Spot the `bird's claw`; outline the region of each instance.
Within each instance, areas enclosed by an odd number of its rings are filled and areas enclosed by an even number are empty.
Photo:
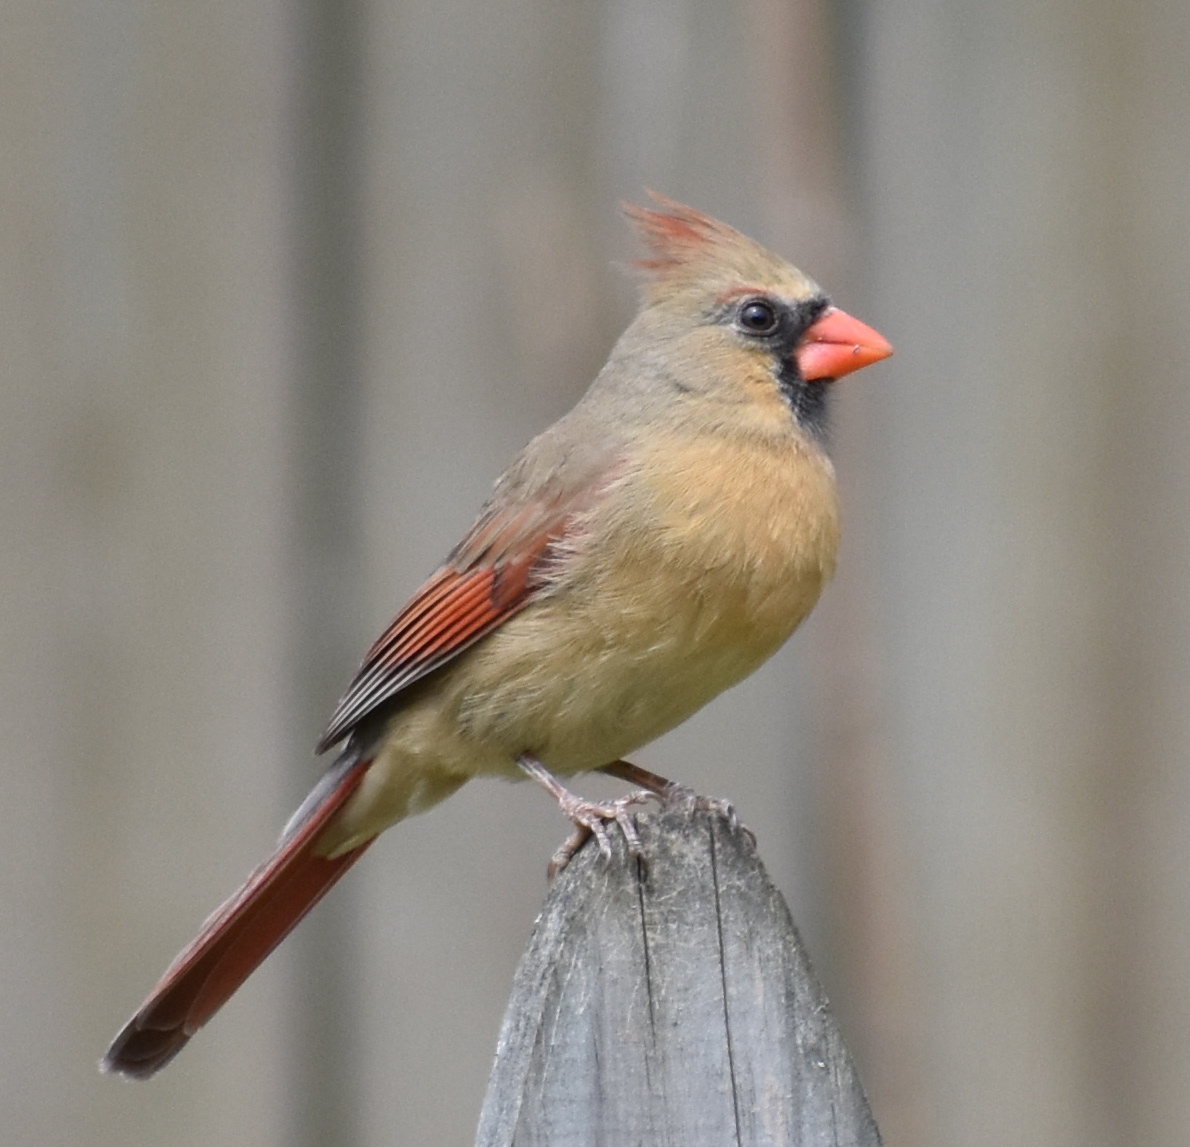
[[[523,772],[543,786],[555,799],[563,812],[574,824],[574,830],[552,856],[548,870],[549,879],[553,880],[568,864],[589,837],[594,836],[606,864],[613,856],[608,827],[612,821],[619,826],[625,838],[629,855],[644,864],[644,852],[635,822],[630,812],[631,807],[651,799],[658,799],[664,809],[680,809],[690,813],[704,811],[726,819],[733,830],[741,830],[755,848],[756,836],[741,823],[732,804],[725,799],[700,796],[687,786],[668,780],[621,759],[600,770],[641,787],[610,802],[594,802],[580,797],[570,791],[532,754],[526,753],[517,758],[517,765]]]
[[[722,817],[726,819],[731,829],[742,833],[747,839],[752,849],[756,849],[757,841],[755,833],[741,821],[732,803],[724,798],[700,796],[695,799],[695,808],[699,811],[705,811]]]
[[[639,859],[644,853],[634,818],[629,810],[633,806],[655,798],[656,794],[643,790],[636,790],[609,802],[593,802],[568,792],[558,798],[561,809],[575,825],[575,830],[558,849],[550,861],[548,875],[551,880],[561,872],[589,837],[594,836],[606,864],[612,859],[612,847],[607,825],[613,822],[618,825],[624,836],[630,855]]]
[[[665,809],[682,809],[688,812],[706,812],[725,819],[733,831],[739,830],[747,837],[752,847],[756,846],[756,837],[754,832],[741,822],[733,804],[725,798],[699,795],[690,787],[671,780],[659,797]]]
[[[723,798],[700,796],[689,786],[668,779],[624,760],[618,760],[600,769],[607,774],[643,787],[656,794],[665,810],[682,810],[688,815],[701,810],[726,819],[733,831],[738,830],[745,834],[754,849],[756,845],[756,835],[741,823],[734,807],[729,801]]]

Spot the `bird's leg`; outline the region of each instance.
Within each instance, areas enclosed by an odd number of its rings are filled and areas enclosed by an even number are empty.
[[[725,817],[733,828],[740,828],[750,839],[754,846],[756,842],[755,834],[740,822],[734,806],[724,798],[700,796],[688,786],[665,778],[624,760],[618,760],[598,770],[637,786],[657,796],[664,807],[669,808],[687,805],[694,811],[706,811]]]
[[[694,797],[694,793],[689,787],[663,777],[624,760],[618,760],[610,764],[600,767],[598,771],[638,786],[657,796],[664,805],[668,806],[681,803]]]
[[[562,870],[589,836],[594,835],[605,860],[610,860],[612,853],[606,822],[613,821],[620,826],[632,856],[641,857],[642,849],[636,826],[629,811],[631,806],[654,798],[657,794],[651,791],[637,790],[609,802],[593,802],[580,797],[569,790],[535,757],[526,753],[517,758],[518,766],[552,795],[565,815],[574,823],[575,831],[559,848],[551,860],[548,871],[551,880]]]

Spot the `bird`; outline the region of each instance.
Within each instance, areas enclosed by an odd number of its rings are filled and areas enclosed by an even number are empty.
[[[666,799],[688,791],[624,760],[755,670],[782,646],[812,608],[835,570],[840,528],[836,480],[826,446],[832,382],[893,353],[883,336],[834,305],[818,285],[783,259],[722,221],[651,191],[652,206],[623,205],[647,251],[635,264],[641,281],[640,307],[589,389],[569,412],[530,441],[498,480],[470,530],[372,645],[332,716],[317,749],[341,751],[285,827],[275,850],[207,921],[114,1040],[100,1067],[136,1080],[152,1077],[169,1062],[385,829],[444,800],[472,777],[534,778],[553,794],[576,827],[553,864],[560,868],[588,834],[607,849],[607,832],[616,821],[639,849],[629,808],[651,793]],[[642,787],[615,801],[597,804],[573,794],[559,778],[596,769]]]

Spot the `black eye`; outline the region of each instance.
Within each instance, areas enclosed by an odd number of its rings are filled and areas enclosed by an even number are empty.
[[[739,325],[750,334],[767,335],[775,332],[779,324],[779,318],[776,308],[769,302],[759,299],[747,301],[739,310]]]

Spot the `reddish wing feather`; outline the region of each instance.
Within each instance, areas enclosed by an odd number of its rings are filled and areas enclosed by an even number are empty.
[[[368,651],[353,682],[339,703],[317,750],[321,753],[339,741],[370,713],[415,682],[445,664],[528,605],[542,582],[540,575],[548,565],[550,546],[563,536],[579,505],[560,499],[492,510],[482,515],[448,561],[421,588]]]

